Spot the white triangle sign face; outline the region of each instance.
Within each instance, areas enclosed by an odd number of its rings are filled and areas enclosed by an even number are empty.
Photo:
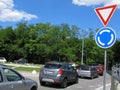
[[[108,6],[97,8],[95,10],[96,13],[100,19],[104,26],[108,26],[107,25],[111,18],[117,7],[117,5],[111,5],[113,6]]]

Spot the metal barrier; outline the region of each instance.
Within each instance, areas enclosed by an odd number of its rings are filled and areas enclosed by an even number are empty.
[[[120,64],[117,64],[113,66],[112,69],[112,76],[117,80],[120,82]]]
[[[120,84],[120,64],[117,64],[113,66],[112,69],[111,82],[111,89],[109,90],[120,90],[120,86],[119,88]]]

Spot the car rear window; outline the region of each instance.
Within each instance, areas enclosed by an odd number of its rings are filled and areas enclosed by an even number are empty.
[[[101,68],[101,66],[93,66],[93,68]]]
[[[89,66],[80,66],[80,69],[83,70],[89,70]]]
[[[45,68],[53,69],[57,69],[61,67],[61,65],[59,64],[47,64],[46,63]]]

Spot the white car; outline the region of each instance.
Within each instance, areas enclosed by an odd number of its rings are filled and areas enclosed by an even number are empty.
[[[8,61],[3,57],[0,57],[0,63],[4,63]]]

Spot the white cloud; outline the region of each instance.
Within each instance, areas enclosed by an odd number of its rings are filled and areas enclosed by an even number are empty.
[[[104,2],[104,0],[73,0],[73,4],[81,6],[82,5],[87,6],[96,5],[100,4]]]
[[[16,22],[22,20],[26,20],[26,21],[30,20],[34,18],[37,18],[37,16],[32,14],[30,14],[24,11],[21,11],[14,9],[14,1],[12,0],[0,0],[0,21],[4,21],[3,22],[7,21]]]
[[[120,6],[120,0],[106,0],[105,5],[109,5],[118,4],[116,5]]]
[[[72,3],[76,5],[83,6],[87,6],[98,5],[102,4],[106,6],[107,5],[114,5],[115,4],[120,5],[120,0],[72,0]]]

